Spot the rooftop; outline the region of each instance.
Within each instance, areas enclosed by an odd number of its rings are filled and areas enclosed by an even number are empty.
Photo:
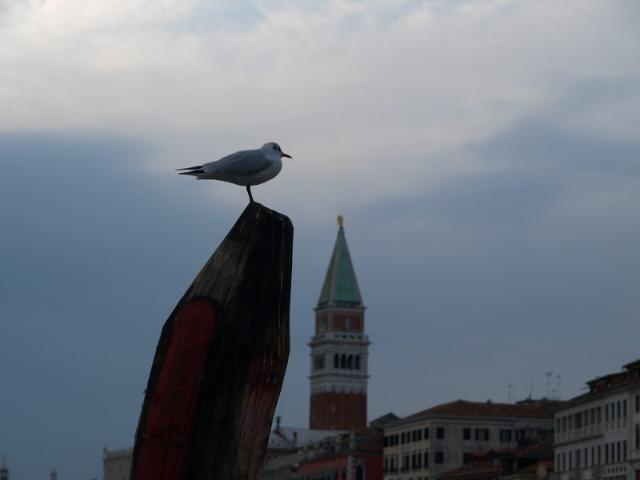
[[[552,418],[555,410],[563,403],[544,399],[540,400],[527,400],[513,404],[509,403],[479,402],[468,401],[459,399],[455,401],[435,406],[406,417],[400,421],[414,420],[424,417],[495,417],[538,418]]]
[[[274,428],[269,437],[268,446],[269,449],[296,449],[320,440],[337,435],[341,431],[317,430],[312,430],[300,427],[283,427],[278,425]]]
[[[601,396],[606,395],[615,390],[621,389],[640,384],[640,359],[625,364],[622,371],[608,374],[586,382],[589,389],[588,392],[573,398],[566,403],[566,407],[570,407],[577,404],[592,400]]]

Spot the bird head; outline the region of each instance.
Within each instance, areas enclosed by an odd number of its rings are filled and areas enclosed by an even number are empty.
[[[292,158],[291,156],[283,152],[281,148],[277,143],[273,142],[269,142],[264,144],[261,148],[261,149],[266,150],[271,150],[276,152],[282,157]]]

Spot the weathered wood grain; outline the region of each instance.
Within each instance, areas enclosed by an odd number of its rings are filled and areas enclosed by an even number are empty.
[[[152,366],[136,435],[131,478],[135,480],[164,480],[257,479],[262,469],[271,423],[283,380],[289,353],[289,314],[293,229],[289,218],[256,203],[251,203],[199,273],[164,325]]]

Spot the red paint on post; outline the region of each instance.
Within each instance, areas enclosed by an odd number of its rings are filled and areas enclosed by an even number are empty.
[[[167,352],[159,374],[144,423],[144,430],[137,470],[137,480],[175,480],[181,477],[199,396],[206,354],[215,333],[216,313],[211,303],[202,299],[195,299],[189,303],[176,315]]]

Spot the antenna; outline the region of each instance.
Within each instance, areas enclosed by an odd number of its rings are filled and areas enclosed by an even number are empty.
[[[533,375],[531,374],[530,374],[529,385],[529,389],[528,398],[530,401],[533,397],[534,387],[533,379]]]
[[[561,373],[557,373],[559,374],[556,374],[556,398],[557,400],[561,400],[561,393],[562,381],[562,377]]]
[[[507,385],[508,393],[508,403],[512,403],[512,387],[513,387],[512,383],[510,383]]]
[[[546,378],[546,398],[549,399],[551,398],[551,378],[553,374],[552,372],[548,372],[545,374]]]

